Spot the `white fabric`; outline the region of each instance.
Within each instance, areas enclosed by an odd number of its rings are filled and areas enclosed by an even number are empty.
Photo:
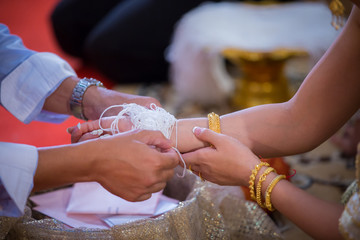
[[[46,112],[40,113],[46,98],[60,85],[62,81],[68,77],[77,75],[75,73],[69,64],[54,54],[48,53],[36,53],[22,63],[1,82],[1,101],[4,107],[22,122],[27,123],[31,122],[33,120],[42,120],[59,122],[64,120],[69,116]],[[35,117],[40,116],[39,119]]]
[[[130,202],[123,199],[111,193],[104,188],[97,182],[82,182],[74,184],[71,195],[66,210],[67,213],[80,213],[87,214],[85,213],[98,214],[149,214],[151,215],[155,213],[157,204],[162,193],[162,191],[152,194],[151,198],[144,201],[138,202]]]
[[[66,62],[56,55],[49,53],[35,53],[24,61],[3,79],[1,83],[1,102],[5,108],[21,121],[28,123],[33,120],[44,120],[54,122],[60,122],[65,120],[69,116],[41,111],[46,98],[60,85],[62,81],[68,77],[76,75],[72,68]],[[0,143],[0,215],[11,216],[20,216],[23,214],[26,201],[33,187],[33,179],[37,165],[38,157],[38,153],[35,147],[26,145],[10,143]]]
[[[0,216],[4,215],[7,216],[19,216],[23,214],[25,204],[33,186],[33,178],[37,166],[38,154],[36,147],[28,145],[0,142],[0,212]]]
[[[229,47],[252,51],[270,51],[280,48],[301,49],[307,51],[313,59],[309,63],[309,70],[331,44],[339,33],[331,25],[331,12],[326,4],[317,2],[302,2],[271,4],[257,4],[226,2],[220,3],[206,3],[185,14],[179,22],[177,26],[166,56],[171,65],[171,79],[180,103],[186,100],[206,104],[216,104],[225,100],[234,89],[234,81],[226,71],[221,51]]]
[[[110,109],[115,108],[121,108],[121,111],[117,115],[113,121],[110,129],[103,129],[100,120],[99,125],[100,129],[105,130],[110,130],[114,134],[120,133],[118,125],[119,120],[128,117],[133,125],[131,129],[137,129],[154,130],[161,131],[166,138],[170,139],[171,134],[176,122],[176,118],[164,109],[155,105],[156,104],[151,104],[149,108],[133,103],[128,104],[116,105],[111,106],[104,110],[99,119],[101,120],[104,114]]]

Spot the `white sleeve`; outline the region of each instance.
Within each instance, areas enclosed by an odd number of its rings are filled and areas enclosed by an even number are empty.
[[[38,152],[36,147],[28,145],[0,142],[0,216],[20,217],[23,214],[27,199],[33,187],[33,178],[37,167],[38,157]]]
[[[3,106],[17,118],[24,123],[28,123],[35,119],[39,120],[55,122],[60,122],[66,119],[67,115],[58,114],[42,111],[43,106],[46,98],[54,92],[64,79],[71,76],[76,76],[76,74],[68,63],[56,55],[51,53],[35,53],[23,62],[4,78],[1,84],[1,102]]]

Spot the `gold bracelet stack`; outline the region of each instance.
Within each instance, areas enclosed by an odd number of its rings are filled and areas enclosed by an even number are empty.
[[[261,191],[262,184],[266,179],[267,175],[271,173],[272,172],[276,172],[274,168],[270,167],[268,167],[265,171],[260,177],[257,184],[256,191],[256,200],[259,206],[263,208],[265,208],[265,206],[262,202],[262,198]]]
[[[255,167],[252,171],[252,175],[251,173],[249,183],[250,195],[251,199],[257,202],[260,207],[268,209],[270,211],[274,211],[275,209],[272,204],[271,201],[271,194],[275,186],[280,180],[285,179],[286,179],[286,175],[279,175],[274,178],[270,183],[267,188],[265,192],[265,201],[263,204],[262,199],[262,184],[266,179],[268,175],[272,172],[276,172],[275,168],[270,167],[269,163],[263,162],[262,162],[255,166]],[[256,195],[255,192],[255,183],[256,177],[259,171],[263,165],[267,167],[263,174],[260,176],[258,182],[256,186]]]
[[[250,177],[249,183],[250,195],[251,199],[255,201],[256,200],[255,193],[255,180],[258,172],[262,166],[270,166],[269,163],[263,162],[262,162],[255,166],[255,167],[252,171],[252,173]]]
[[[271,199],[271,194],[273,189],[278,182],[283,179],[286,179],[286,176],[284,175],[278,175],[278,176],[274,178],[268,186],[266,190],[265,197],[265,203],[266,207],[269,211],[273,211],[276,209],[272,206]]]
[[[217,133],[221,133],[220,123],[220,119],[219,115],[213,112],[212,112],[208,114],[209,129]]]

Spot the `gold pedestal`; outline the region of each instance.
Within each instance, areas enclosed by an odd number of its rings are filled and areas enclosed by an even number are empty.
[[[235,109],[242,109],[262,104],[282,102],[289,100],[291,96],[291,92],[288,85],[288,81],[284,73],[284,69],[286,61],[291,58],[297,56],[302,56],[307,55],[307,52],[302,50],[282,49],[277,49],[270,52],[257,52],[231,48],[228,48],[222,51],[223,56],[240,69],[243,77],[235,79],[236,83],[236,87],[235,92],[231,99],[231,106]]]

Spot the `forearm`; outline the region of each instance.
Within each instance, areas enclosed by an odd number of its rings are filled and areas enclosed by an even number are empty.
[[[91,151],[92,147],[87,145],[92,144],[91,142],[84,144],[84,143],[51,147],[38,148],[39,157],[37,169],[34,178],[34,186],[33,191],[37,191],[71,184],[76,182],[93,181],[93,177],[90,173],[90,168],[92,165],[92,156]]]
[[[339,204],[329,202],[319,199],[296,187],[288,181],[282,180],[275,187],[271,195],[271,201],[274,207],[280,212],[304,231],[315,239],[341,239],[341,237],[338,228],[338,222],[344,207]],[[265,194],[266,187],[275,175],[276,174],[270,174],[267,178],[268,180],[263,184],[262,193]]]
[[[222,133],[234,137],[247,146],[257,155],[263,157],[274,157],[291,155],[307,151],[317,146],[318,142],[313,142],[310,134],[304,134],[307,130],[307,125],[303,122],[304,118],[297,116],[292,106],[293,103],[290,101],[283,103],[262,105],[235,112],[221,116],[221,129]]]
[[[303,125],[294,119],[286,104],[290,103],[274,104],[263,106],[258,106],[253,108],[235,112],[220,116],[221,133],[234,137],[252,149],[258,155],[263,157],[284,155],[296,153],[300,149],[304,151],[310,149],[309,141],[304,140],[309,136],[303,134],[302,129]],[[178,120],[177,133],[177,139],[178,147],[181,152],[187,152],[207,145],[197,139],[192,132],[193,127],[197,126],[201,127],[208,128],[208,118],[202,118],[182,119]],[[175,145],[176,139],[176,129],[174,129],[172,136],[173,145]]]

